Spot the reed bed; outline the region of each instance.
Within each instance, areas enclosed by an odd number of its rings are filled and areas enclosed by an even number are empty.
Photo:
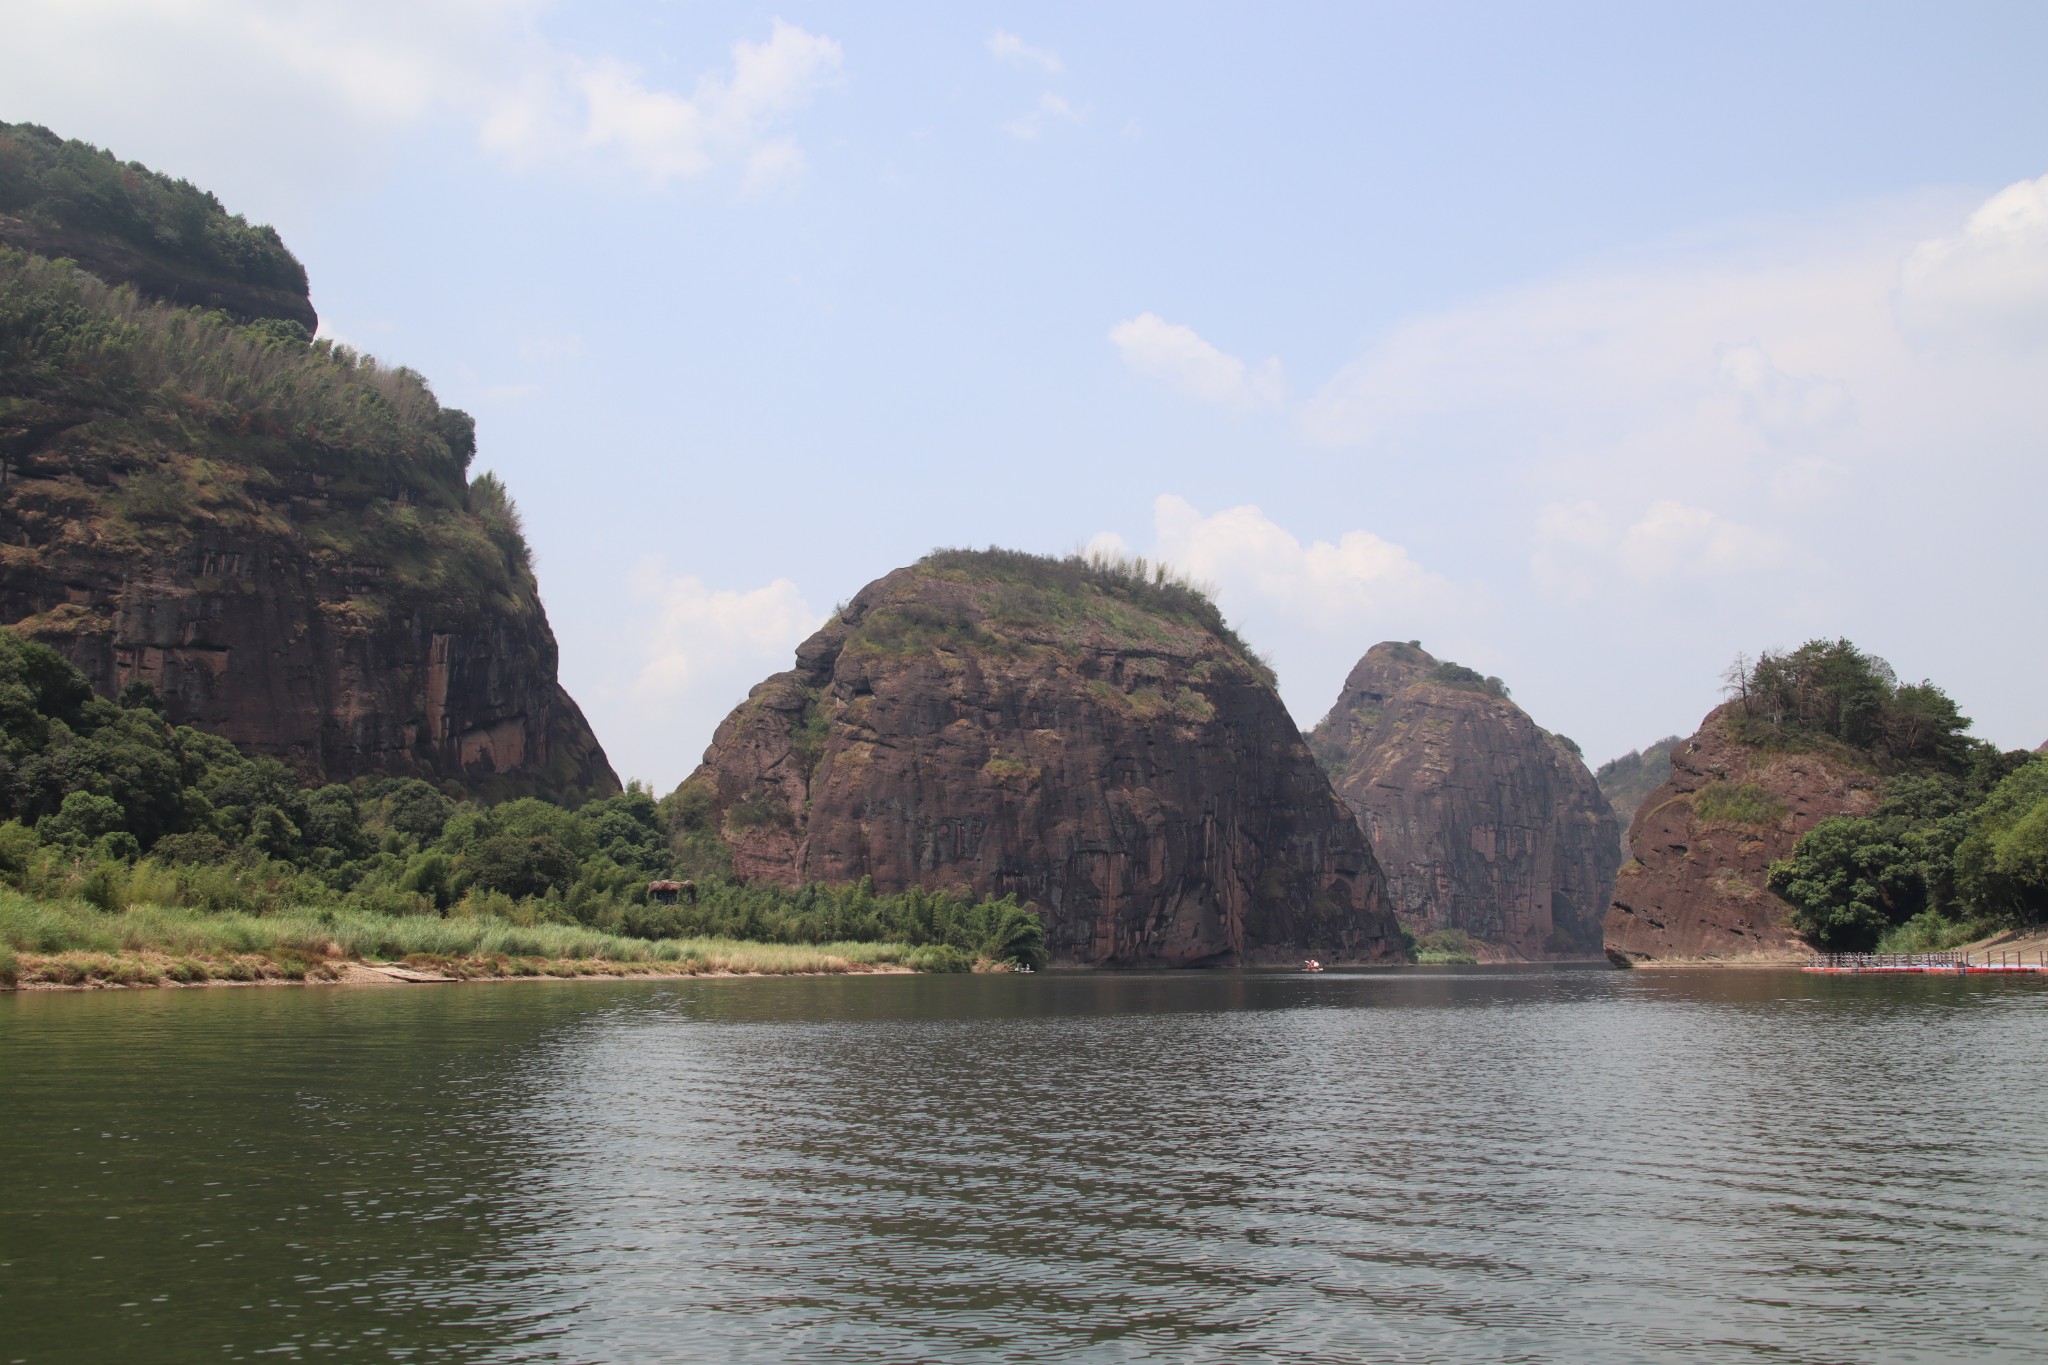
[[[77,901],[42,901],[0,888],[0,983],[79,984],[81,980],[126,984],[198,979],[320,979],[337,961],[403,962],[461,977],[675,973],[797,974],[854,972],[904,964],[914,950],[898,943],[778,944],[709,937],[640,940],[573,925],[520,926],[495,918],[453,919],[346,911],[286,911],[260,916],[145,905],[114,913]]]

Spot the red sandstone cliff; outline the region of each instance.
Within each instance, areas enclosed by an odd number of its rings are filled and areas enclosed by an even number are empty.
[[[1616,818],[1573,746],[1542,729],[1496,686],[1465,670],[1444,666],[1418,646],[1387,641],[1370,649],[1351,672],[1337,702],[1309,738],[1340,793],[1362,823],[1385,871],[1394,911],[1417,934],[1452,928],[1523,958],[1598,956],[1601,920],[1612,886],[1617,838]]]
[[[1053,961],[1098,966],[1245,964],[1292,961],[1310,953],[1342,961],[1398,960],[1403,952],[1372,851],[1311,757],[1265,675],[1203,602],[1069,562],[1003,553],[944,552],[869,585],[798,651],[796,668],[767,680],[723,723],[690,786],[704,789],[739,874],[787,884],[872,878],[880,891],[953,885],[1030,900],[1045,918]]]
[[[36,129],[0,130],[0,189],[49,213],[58,162],[135,194],[127,208],[254,257],[250,280],[216,279],[238,295],[195,294],[134,251],[107,267],[121,241],[0,218],[0,238],[36,251],[0,250],[0,623],[61,650],[108,696],[139,679],[158,688],[170,720],[223,735],[250,753],[283,759],[314,780],[387,772],[452,782],[477,795],[612,793],[619,783],[583,716],[556,679],[557,652],[512,506],[494,478],[467,479],[475,434],[468,416],[440,406],[421,378],[269,325],[247,327],[136,296],[218,305],[231,313],[312,321],[301,270],[272,233],[229,218],[210,196]],[[44,252],[96,263],[123,288],[44,257]],[[299,281],[273,299],[275,279]]]
[[[1791,958],[1805,952],[1805,945],[1785,927],[1788,907],[1767,889],[1765,878],[1769,862],[1789,856],[1799,837],[1827,817],[1870,814],[1881,794],[1879,775],[1836,754],[1762,749],[1734,738],[1729,727],[1736,708],[1731,702],[1710,713],[1696,734],[1671,749],[1672,778],[1643,801],[1627,837],[1632,858],[1621,867],[1603,931],[1607,955],[1619,964],[1690,959],[1725,960]]]

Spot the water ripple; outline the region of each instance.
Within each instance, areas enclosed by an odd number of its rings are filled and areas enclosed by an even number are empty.
[[[140,1329],[181,1355],[483,1360],[1618,1361],[2031,1359],[2048,1323],[2040,1228],[2048,1163],[2048,998],[2033,983],[1483,970],[1369,975],[941,978],[506,987],[442,992],[209,992],[0,1004],[0,1056],[23,1119],[1,1131],[0,1314],[29,1327],[5,1358],[96,1360]]]

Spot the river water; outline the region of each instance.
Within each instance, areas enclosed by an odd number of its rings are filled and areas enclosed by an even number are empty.
[[[0,1362],[358,1358],[414,1361],[1811,1361],[2041,1360],[2048,1344],[2048,983],[1817,977],[1781,972],[1618,972],[1591,967],[1330,973],[838,978],[18,995],[0,1001]]]

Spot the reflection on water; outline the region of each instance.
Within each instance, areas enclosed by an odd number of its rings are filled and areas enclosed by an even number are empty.
[[[2048,1210],[2048,994],[2032,982],[1803,977],[1795,973],[1620,973],[1600,970],[1424,969],[1376,974],[939,977],[30,996],[1,1000],[0,1360],[328,1358],[436,1360],[1235,1360],[2034,1359],[2048,1322],[2040,1220]]]

